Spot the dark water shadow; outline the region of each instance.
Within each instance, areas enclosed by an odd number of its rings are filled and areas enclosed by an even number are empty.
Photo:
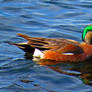
[[[67,65],[65,67],[68,69],[62,69],[62,64],[60,65],[53,66],[49,66],[47,67],[59,73],[68,75],[73,76],[80,78],[80,81],[81,79],[84,84],[92,86],[92,59],[91,61],[87,61],[82,63],[70,63],[66,64],[68,63],[64,64]],[[63,66],[63,67],[64,67],[65,66]],[[67,67],[68,66],[70,67]]]

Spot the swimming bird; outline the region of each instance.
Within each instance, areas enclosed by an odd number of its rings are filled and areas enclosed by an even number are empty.
[[[82,38],[83,42],[81,43],[77,41],[69,39],[57,38],[45,38],[35,37],[31,37],[27,35],[20,33],[16,34],[21,37],[22,37],[27,40],[27,42],[19,43],[13,43],[11,44],[15,45],[24,51],[29,53],[33,56],[33,60],[36,61],[43,61],[39,63],[47,65],[58,64],[64,62],[81,62],[85,61],[90,58],[92,57],[92,25],[88,25],[88,27],[87,25],[83,31],[82,36]]]

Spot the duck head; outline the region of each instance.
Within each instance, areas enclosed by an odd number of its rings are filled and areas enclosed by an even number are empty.
[[[82,36],[82,40],[86,43],[90,45],[92,45],[92,24],[88,25],[84,30]]]

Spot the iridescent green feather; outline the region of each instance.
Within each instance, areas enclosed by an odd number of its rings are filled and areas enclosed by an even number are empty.
[[[90,31],[92,31],[92,25],[88,25],[84,30],[82,36],[83,41],[84,40],[87,32]]]

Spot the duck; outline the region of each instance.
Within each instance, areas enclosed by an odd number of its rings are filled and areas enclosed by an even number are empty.
[[[75,63],[79,62],[83,62],[91,58],[92,56],[92,24],[88,25],[84,28],[84,29],[82,33],[82,41],[84,41],[80,43],[80,42],[70,39],[58,38],[47,38],[35,37],[31,37],[27,35],[20,33],[16,34],[28,41],[20,43],[12,43],[10,44],[15,45],[21,49],[25,52],[30,54],[30,57],[32,54],[33,60],[34,61],[41,63],[39,64],[46,65],[52,65],[59,64],[63,62],[67,63],[68,62],[75,62]]]

